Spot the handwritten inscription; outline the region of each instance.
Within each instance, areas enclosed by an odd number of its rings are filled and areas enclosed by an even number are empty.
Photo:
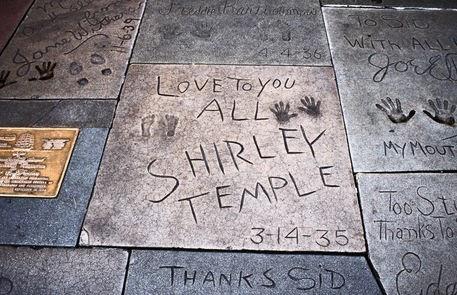
[[[170,3],[167,7],[158,8],[157,11],[160,15],[166,15],[177,14],[183,16],[208,15],[224,15],[243,16],[248,15],[255,16],[276,16],[299,17],[304,17],[317,14],[317,9],[309,9],[300,7],[284,6],[254,5],[239,3],[239,1],[229,0],[225,0],[219,4],[213,5],[204,4],[197,6],[183,2],[174,1],[170,1]]]
[[[420,255],[414,252],[406,252],[401,258],[401,268],[394,278],[396,282],[395,287],[398,295],[403,295],[412,294],[412,288],[416,290],[414,294],[429,295],[434,295],[438,294],[445,295],[453,295],[457,294],[457,280],[455,277],[454,269],[449,268],[442,264],[437,265],[434,267],[429,265],[425,265]],[[420,274],[426,272],[432,274],[426,278]],[[449,274],[454,279],[448,280]]]
[[[278,227],[272,230],[261,227],[253,227],[251,230],[252,234],[250,240],[253,244],[272,243],[280,244],[283,243],[294,243],[298,245],[309,239],[313,240],[318,245],[323,248],[329,247],[333,242],[341,246],[345,246],[349,244],[349,239],[347,236],[347,231],[345,230],[311,229],[313,228],[297,227],[292,228],[282,227]]]
[[[63,176],[76,140],[77,130],[73,129],[40,129],[0,128],[0,196],[6,196],[13,197],[17,196],[38,197],[53,197],[57,196]]]
[[[401,195],[399,196],[397,191],[391,190],[383,190],[379,192],[383,196],[382,200],[388,200],[388,212],[384,218],[372,221],[378,225],[379,232],[378,236],[379,240],[393,241],[398,240],[420,240],[424,239],[438,241],[443,240],[454,239],[457,235],[457,205],[456,201],[451,197],[442,195],[438,196],[430,196],[427,192],[427,186],[419,186],[416,190],[413,200],[405,201]],[[412,221],[403,224],[402,217],[417,217]]]
[[[224,287],[244,290],[263,289],[270,292],[284,284],[293,284],[295,289],[303,292],[310,291],[308,292],[328,290],[342,291],[347,288],[346,282],[347,280],[346,276],[341,272],[324,265],[319,265],[319,267],[313,267],[300,265],[292,266],[288,269],[280,269],[273,267],[267,269],[259,270],[255,272],[241,269],[239,271],[223,272],[215,270],[190,268],[182,265],[175,264],[173,265],[159,265],[159,273],[169,277],[169,286],[185,286],[189,288],[201,289],[202,287],[219,288],[224,288]]]
[[[457,72],[456,61],[457,55],[457,38],[453,36],[446,38],[424,37],[424,33],[436,30],[436,24],[424,18],[416,17],[404,17],[400,15],[388,14],[371,15],[359,14],[352,14],[347,16],[349,23],[357,29],[376,28],[394,30],[398,35],[394,37],[381,37],[374,33],[370,34],[345,33],[343,37],[345,45],[357,50],[376,51],[368,56],[367,62],[370,68],[374,68],[373,82],[379,83],[389,76],[397,77],[401,75],[412,74],[431,78],[440,81],[457,82]]]

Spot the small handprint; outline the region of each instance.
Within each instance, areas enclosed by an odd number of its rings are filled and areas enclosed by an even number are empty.
[[[290,121],[290,119],[297,116],[298,115],[294,113],[290,114],[289,115],[290,107],[289,103],[284,104],[282,101],[280,102],[275,104],[275,108],[270,108],[271,112],[273,112],[275,115],[278,122],[282,124],[282,123],[286,123]]]
[[[433,115],[425,109],[423,112],[436,122],[440,123],[441,124],[445,124],[451,126],[455,124],[455,120],[454,113],[456,110],[456,105],[452,104],[450,107],[448,100],[440,101],[442,100],[438,98],[436,99],[436,103],[432,100],[428,100],[429,105],[434,109],[435,115]]]
[[[180,30],[180,26],[176,24],[167,24],[159,28],[159,32],[162,34],[163,38],[167,40],[176,38],[177,37],[183,33]]]
[[[8,78],[10,74],[10,71],[8,71],[2,70],[0,73],[0,89],[1,89],[9,85],[16,83],[18,81],[14,81],[8,82]]]
[[[141,124],[142,136],[145,137],[150,137],[151,135],[151,127],[155,120],[155,115],[150,115],[143,118]]]
[[[57,64],[58,63],[47,62],[43,62],[41,67],[37,65],[35,68],[39,74],[39,78],[38,79],[44,81],[47,80],[52,79],[54,76],[54,70]],[[34,81],[37,80],[36,78],[31,78],[30,81]]]
[[[206,22],[202,22],[194,24],[194,30],[191,31],[191,34],[196,37],[204,39],[209,39],[213,30],[213,26],[210,25]]]
[[[393,123],[405,123],[409,121],[415,114],[415,110],[411,110],[407,116],[404,114],[402,108],[401,103],[399,99],[395,99],[395,104],[389,96],[385,99],[387,100],[381,99],[382,104],[384,105],[376,104],[377,108],[385,113],[388,117]]]
[[[305,98],[300,100],[304,107],[298,107],[299,110],[311,116],[316,117],[320,116],[321,112],[320,111],[321,101],[317,101],[317,104],[314,98],[312,97],[305,96]]]
[[[166,123],[166,131],[167,129],[166,135],[170,137],[174,136],[175,134],[176,128],[179,121],[179,118],[173,115],[167,115],[169,114],[165,115]]]

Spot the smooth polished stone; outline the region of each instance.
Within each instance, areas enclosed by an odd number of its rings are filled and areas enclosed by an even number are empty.
[[[331,67],[280,67],[131,65],[104,155],[93,196],[81,236],[81,243],[89,245],[118,246],[303,251],[363,252],[365,248],[361,220],[333,71]]]
[[[329,40],[335,67],[354,169],[355,172],[414,171],[426,171],[455,170],[457,163],[457,126],[456,122],[457,88],[457,38],[455,34],[457,27],[457,11],[427,11],[372,9],[324,8],[324,17],[329,34]]]
[[[337,294],[359,294],[382,295],[381,291],[364,257],[360,256],[314,255],[307,254],[293,255],[259,254],[236,253],[161,251],[134,250],[131,255],[126,286],[126,295],[140,294],[263,294],[320,294],[324,295]]]
[[[453,174],[357,174],[370,260],[375,268],[388,295],[425,294],[454,294],[457,290],[457,254],[455,250],[457,246],[457,196],[456,191],[457,175]]]
[[[24,16],[24,15],[32,3],[32,0],[3,0],[0,4],[0,18],[2,21],[2,26],[0,26],[0,52],[4,47]]]
[[[75,99],[79,98],[102,99],[114,99],[118,97],[130,56],[144,7],[144,0],[60,1],[37,0],[30,9],[25,20],[21,24],[0,57],[0,99]]]
[[[132,58],[133,63],[184,63],[201,64],[298,65],[331,65],[330,56],[319,0],[309,0],[305,1],[291,0],[272,1],[264,0],[219,0],[215,1],[207,0],[161,0],[148,2]]]
[[[104,294],[109,295],[122,294],[122,290],[128,257],[127,251],[116,249],[72,249],[44,248],[38,249],[26,248],[0,247],[0,294],[16,295],[31,294]]]

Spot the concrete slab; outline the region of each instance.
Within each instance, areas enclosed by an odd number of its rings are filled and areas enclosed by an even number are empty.
[[[122,95],[82,234],[81,243],[89,245],[223,249],[364,252],[364,238],[338,97],[332,68],[203,66],[131,65]]]
[[[144,0],[119,1],[115,0],[91,1],[57,1],[37,0],[29,11],[25,20],[20,26],[0,57],[0,98],[15,99],[62,99],[89,98],[96,99],[117,98],[123,81],[126,69],[144,7]]]
[[[324,295],[333,294],[360,294],[381,295],[382,293],[373,276],[364,257],[360,256],[312,255],[287,255],[232,253],[218,253],[166,251],[141,251],[133,250],[131,257],[126,288],[126,294],[256,294],[320,294]]]
[[[256,65],[260,64],[307,65],[331,65],[327,41],[319,1],[315,0],[302,1],[294,0],[285,1],[249,0],[220,0],[216,1],[200,0],[180,0],[176,1],[162,0],[148,2],[141,28],[132,58],[133,63],[182,63],[205,64],[245,64]]]
[[[32,294],[104,294],[109,295],[122,294],[122,290],[128,257],[127,251],[116,249],[69,249],[47,248],[38,249],[5,247],[0,247],[0,290],[1,294],[15,295]]]
[[[353,163],[355,172],[455,170],[457,162],[456,151],[457,133],[456,129],[457,81],[457,40],[455,36],[457,12],[445,11],[403,11],[380,9],[352,9],[324,8],[324,15],[329,34],[329,39],[335,66]]]
[[[358,179],[362,209],[368,244],[370,259],[378,273],[382,283],[388,295],[417,294],[454,294],[457,287],[457,268],[456,264],[457,228],[456,216],[457,212],[456,174],[358,174]]]

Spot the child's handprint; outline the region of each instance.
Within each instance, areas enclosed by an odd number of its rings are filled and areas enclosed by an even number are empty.
[[[194,26],[194,28],[191,32],[192,35],[203,39],[209,39],[211,36],[213,30],[213,26],[212,26],[206,22],[199,22],[201,23],[196,23]]]
[[[48,80],[53,78],[54,76],[54,70],[57,64],[58,63],[47,62],[43,62],[41,67],[37,65],[35,68],[38,72],[40,77],[37,79],[42,80]]]
[[[389,96],[385,99],[387,100],[381,99],[382,104],[384,105],[376,104],[377,108],[385,113],[386,113],[387,117],[394,123],[405,123],[409,121],[415,114],[415,110],[411,110],[407,116],[404,114],[402,108],[401,103],[399,99],[395,99],[395,104]]]
[[[454,113],[456,110],[456,105],[452,104],[453,105],[449,105],[449,103],[447,100],[441,101],[442,100],[438,98],[436,99],[436,103],[432,100],[428,100],[429,105],[434,109],[435,115],[433,115],[429,112],[426,110],[422,111],[433,120],[441,124],[445,124],[451,126],[455,124],[455,120]]]
[[[300,100],[304,107],[298,107],[299,110],[306,113],[307,114],[314,117],[318,117],[321,114],[320,109],[321,101],[317,101],[317,104],[314,98],[312,97],[305,96],[305,98]]]
[[[18,81],[14,81],[8,82],[8,78],[10,74],[10,71],[8,71],[2,70],[0,73],[0,89],[1,89],[9,85],[16,83]]]
[[[282,123],[286,123],[290,121],[290,119],[297,116],[298,115],[294,113],[290,114],[289,115],[290,107],[289,103],[284,104],[281,100],[281,102],[275,104],[275,108],[270,108],[271,112],[273,112],[275,115],[278,122],[282,124]]]

